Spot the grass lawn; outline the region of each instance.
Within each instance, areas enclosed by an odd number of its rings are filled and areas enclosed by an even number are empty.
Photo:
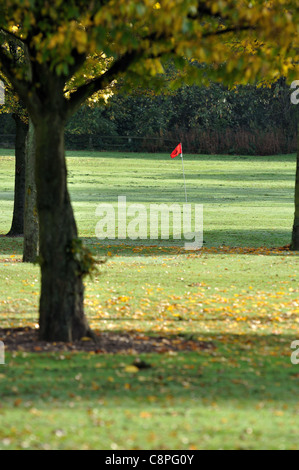
[[[80,235],[100,259],[107,258],[107,263],[101,266],[99,275],[86,280],[86,312],[94,330],[121,332],[143,336],[165,336],[165,351],[138,355],[153,367],[139,370],[130,367],[138,354],[134,350],[115,354],[71,352],[5,352],[6,365],[0,365],[0,449],[266,449],[298,449],[299,366],[291,363],[291,342],[299,338],[298,255],[281,248],[290,242],[293,212],[295,156],[253,157],[184,155],[188,201],[204,205],[204,248],[198,252],[185,252],[181,240],[101,241],[95,237],[96,206],[104,201],[117,205],[117,196],[125,195],[128,203],[184,203],[184,190],[180,158],[171,161],[169,155],[154,155],[77,152],[68,152],[69,185]],[[38,300],[40,279],[38,266],[21,264],[22,240],[0,237],[0,327],[34,327],[38,321]],[[13,204],[14,161],[12,150],[1,150],[0,155],[0,234],[5,234],[10,228]],[[190,338],[213,343],[213,350],[169,351],[166,338],[174,336],[181,342]]]

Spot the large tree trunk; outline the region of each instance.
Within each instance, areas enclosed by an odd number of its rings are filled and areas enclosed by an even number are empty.
[[[15,177],[14,200],[14,204],[12,224],[10,230],[7,235],[9,237],[22,236],[24,232],[24,217],[25,195],[25,163],[26,141],[28,126],[16,113],[13,115],[16,125],[15,161]]]
[[[26,144],[26,170],[25,193],[24,229],[23,260],[23,262],[28,262],[35,263],[38,255],[38,247],[39,227],[36,200],[35,168],[35,133],[33,124],[30,119],[29,123],[29,127]]]
[[[49,341],[60,341],[69,342],[85,336],[92,336],[84,313],[83,304],[84,289],[83,278],[84,271],[80,263],[80,252],[77,252],[77,229],[67,188],[67,174],[64,150],[64,123],[58,112],[45,112],[40,122],[35,122],[36,140],[36,170],[37,204],[40,228],[40,251],[41,279],[40,316],[39,322],[41,339]]]
[[[298,140],[297,159],[296,176],[295,191],[295,210],[294,221],[292,237],[292,242],[291,246],[292,250],[299,250],[299,134],[298,136]]]

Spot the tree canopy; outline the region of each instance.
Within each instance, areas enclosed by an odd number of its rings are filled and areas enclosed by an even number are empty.
[[[30,91],[35,100],[26,101],[31,112],[44,102],[46,84],[40,78],[41,71],[46,65],[52,74],[65,83],[82,69],[88,57],[89,65],[81,75],[78,86],[63,103],[69,116],[94,92],[104,89],[125,72],[127,87],[131,80],[145,82],[163,70],[164,61],[172,56],[178,65],[185,67],[184,80],[205,79],[207,72],[190,66],[186,59],[195,59],[210,65],[210,74],[216,76],[221,75],[223,79],[233,76],[233,80],[247,81],[253,79],[259,74],[264,77],[277,78],[281,75],[294,77],[296,72],[295,65],[298,61],[298,13],[296,2],[283,0],[269,1],[254,0],[241,2],[236,0],[216,1],[181,0],[177,1],[166,0],[162,1],[148,0],[142,2],[106,0],[89,2],[74,0],[67,2],[60,0],[45,1],[39,0],[28,1],[8,0],[0,3],[0,27],[5,36],[15,38],[26,46],[32,65],[32,78],[28,78],[27,72],[22,65],[13,63],[8,50],[3,44],[0,51],[1,68],[23,98],[27,93],[27,88],[30,81]]]

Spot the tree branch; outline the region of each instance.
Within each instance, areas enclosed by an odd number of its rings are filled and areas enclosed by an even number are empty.
[[[0,33],[1,33],[14,41],[21,43],[22,45],[26,44],[26,41],[23,39],[17,36],[12,32],[2,27],[0,29]]]
[[[24,90],[22,81],[16,78],[14,71],[15,65],[14,61],[9,57],[3,48],[4,47],[0,47],[0,63],[3,73],[19,94],[19,92]]]
[[[67,114],[69,118],[80,106],[84,101],[98,91],[105,88],[106,86],[110,84],[122,73],[126,71],[129,67],[137,58],[142,56],[142,53],[139,51],[126,52],[122,57],[120,57],[111,65],[109,69],[100,76],[80,86],[76,91],[71,94],[70,98],[67,103]]]
[[[232,32],[236,32],[234,33],[241,32],[250,30],[254,30],[256,29],[255,26],[251,26],[247,25],[248,26],[242,26],[228,27],[221,30],[207,32],[202,35],[203,38],[214,36],[219,36]]]
[[[219,15],[214,14],[210,8],[204,3],[199,1],[198,3],[197,10],[196,12],[192,13],[190,13],[187,15],[188,19],[192,19],[193,20],[202,18],[202,16],[209,16],[215,18],[219,18]]]
[[[108,70],[100,76],[78,87],[77,90],[70,94],[70,98],[67,103],[67,116],[70,117],[81,105],[84,101],[98,91],[105,88],[115,80],[119,75],[127,70],[132,63],[143,56],[145,52],[142,48],[134,51],[127,52],[122,56],[115,60]],[[207,38],[213,36],[219,36],[233,32],[239,32],[243,31],[254,30],[256,27],[247,24],[245,25],[240,24],[235,26],[228,26],[224,29],[213,31],[208,31],[202,35],[203,38]],[[225,15],[221,16],[213,14],[210,8],[209,8],[204,4],[206,3],[199,1],[197,11],[194,15],[190,14],[188,17],[193,20],[198,20],[204,16],[209,16],[217,19],[222,22],[229,20],[229,15]],[[167,34],[154,32],[143,38],[143,40],[147,39],[151,42],[162,42],[168,39]],[[152,55],[153,56],[147,54],[147,58],[160,56],[164,53]],[[168,53],[175,52],[175,46],[172,51],[168,51]]]
[[[223,12],[215,13],[211,10],[211,8],[207,6],[205,2],[199,1],[197,7],[197,11],[193,13],[189,13],[187,16],[188,19],[193,20],[197,20],[201,19],[203,20],[205,16],[212,18],[219,21],[223,25],[230,21],[231,21],[231,17],[229,13],[223,14]],[[249,30],[255,30],[256,28],[254,25],[242,24],[241,21],[239,25],[232,26],[228,26],[224,29],[216,32],[208,32],[202,36],[205,37],[212,36],[214,35],[219,36],[231,32],[237,32]]]
[[[31,81],[23,79],[18,79],[15,73],[16,69],[14,60],[7,54],[3,47],[0,47],[0,66],[4,76],[8,82],[12,85],[13,89],[19,97],[26,107],[29,112],[33,112],[37,107],[40,107],[40,101],[33,90]],[[29,99],[30,94],[33,95],[34,93],[34,100],[32,97]]]
[[[74,59],[74,64],[68,67],[68,73],[65,77],[65,81],[67,82],[70,78],[72,78],[75,73],[83,66],[85,61],[87,57],[85,53],[81,53],[81,54],[75,49],[71,54]]]

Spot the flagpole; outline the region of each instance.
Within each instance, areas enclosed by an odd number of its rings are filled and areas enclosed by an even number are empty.
[[[181,145],[181,155],[182,163],[183,173],[184,181],[185,197],[185,198],[187,204],[187,199],[186,184],[185,177],[184,166],[183,159],[182,144]]]

